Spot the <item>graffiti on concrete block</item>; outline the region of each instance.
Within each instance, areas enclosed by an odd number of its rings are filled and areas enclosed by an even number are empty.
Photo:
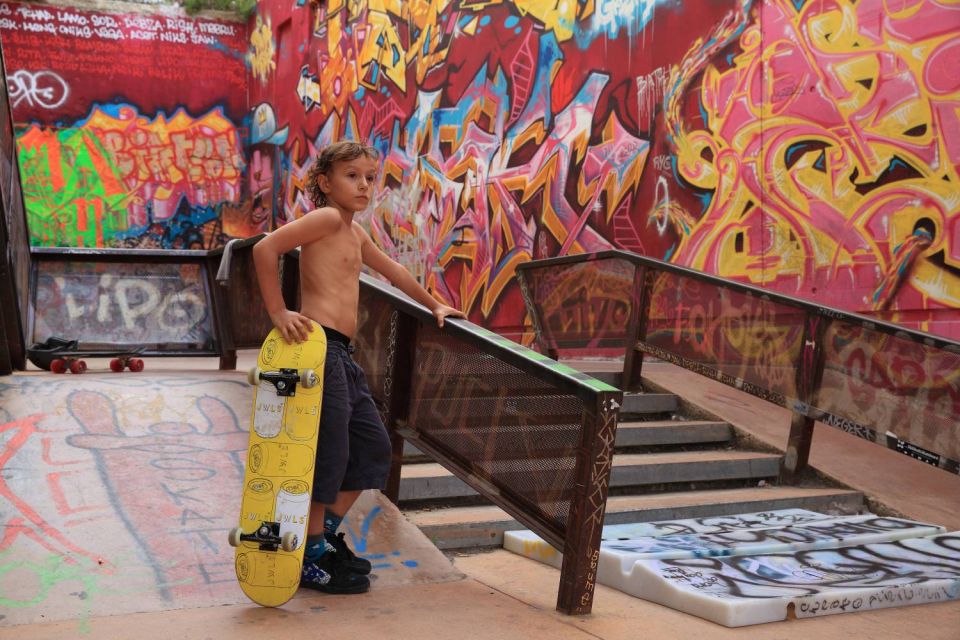
[[[960,597],[960,564],[957,554],[960,536],[952,532],[933,536],[840,548],[721,558],[693,558],[670,560],[642,560],[635,563],[626,591],[662,603],[667,603],[664,594],[669,590],[679,594],[670,600],[669,606],[730,626],[738,626],[785,619],[790,604],[799,618],[956,600]]]
[[[46,261],[39,265],[33,335],[34,341],[39,342],[53,335],[80,340],[81,344],[94,347],[98,345],[144,345],[154,348],[185,350],[213,351],[215,342],[209,299],[200,265],[195,264],[62,262]]]
[[[636,537],[604,543],[604,549],[620,557],[624,566],[629,566],[629,562],[641,559],[667,559],[756,555],[891,541],[937,534],[945,531],[942,526],[896,518],[888,518],[864,515],[758,530],[737,529],[715,533],[677,534],[655,537]]]

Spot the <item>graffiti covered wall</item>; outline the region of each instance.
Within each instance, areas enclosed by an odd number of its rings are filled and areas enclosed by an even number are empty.
[[[868,312],[957,338],[960,301],[960,132],[957,106],[960,99],[960,7],[940,2],[823,1],[796,3],[783,0],[767,0],[742,17],[742,25],[718,33],[718,44],[694,46],[685,56],[664,99],[665,131],[680,185],[703,196],[703,207],[676,212],[669,201],[657,203],[651,216],[672,230],[675,262],[823,302],[831,306]]]
[[[46,246],[200,248],[219,246],[226,237],[248,235],[241,211],[244,131],[242,127],[247,105],[244,53],[248,36],[245,24],[144,14],[111,14],[45,5],[0,3],[0,33],[7,58],[8,89],[17,133],[18,151],[32,244]]]
[[[960,9],[943,1],[915,0],[893,5],[876,0],[744,0],[580,2],[502,1],[281,3],[265,0],[251,28],[248,50],[254,120],[263,124],[250,153],[249,188],[278,225],[311,209],[303,181],[316,148],[342,137],[371,141],[384,155],[378,198],[363,217],[375,240],[434,292],[490,328],[516,336],[526,323],[514,271],[522,260],[616,247],[960,338],[960,196],[958,192],[960,73],[958,69]]]

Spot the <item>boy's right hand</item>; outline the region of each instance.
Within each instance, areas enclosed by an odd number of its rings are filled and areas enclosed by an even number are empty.
[[[274,325],[280,332],[284,339],[289,344],[305,342],[313,328],[313,321],[309,318],[299,313],[284,308],[283,310],[274,314],[270,314],[270,318]]]

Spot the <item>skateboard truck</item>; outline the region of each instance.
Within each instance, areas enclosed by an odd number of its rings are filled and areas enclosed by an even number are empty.
[[[275,387],[278,396],[287,397],[296,395],[297,383],[308,389],[317,385],[318,379],[313,369],[306,369],[301,372],[292,368],[285,368],[274,371],[264,371],[255,366],[248,371],[248,382],[252,385],[256,385],[259,380],[267,381]]]
[[[262,521],[260,525],[255,532],[248,534],[244,533],[238,526],[230,531],[228,541],[231,546],[236,547],[242,542],[252,542],[258,544],[261,551],[277,551],[278,547],[285,551],[290,552],[297,548],[299,542],[297,534],[289,531],[281,536],[279,532],[280,526],[279,522]]]

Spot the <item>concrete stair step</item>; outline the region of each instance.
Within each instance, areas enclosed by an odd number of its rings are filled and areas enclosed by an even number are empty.
[[[608,500],[604,524],[616,524],[738,514],[779,509],[800,508],[827,513],[846,514],[857,513],[864,509],[864,498],[861,492],[829,488],[807,488],[787,486],[762,487],[661,493],[631,496],[611,496]],[[459,549],[502,546],[504,531],[528,529],[496,506],[448,507],[435,510],[404,510],[405,516],[416,525],[441,549]]]
[[[660,446],[713,443],[722,443],[732,441],[733,431],[728,422],[692,420],[685,421],[673,420],[656,421],[622,422],[618,423],[615,445],[619,447],[642,446]]]
[[[614,456],[610,478],[610,488],[616,488],[689,482],[711,482],[737,480],[756,480],[776,477],[779,471],[781,455],[730,450],[732,451],[702,451],[632,454],[618,454]],[[439,500],[477,496],[474,490],[438,463],[419,464],[406,464],[402,466],[399,498],[400,502],[420,500]],[[519,482],[529,485],[530,465],[525,458],[514,461],[500,461],[498,468],[498,476],[507,480],[511,468],[515,467]],[[547,461],[541,461],[538,467],[546,472],[551,468]],[[555,465],[563,464],[558,460]]]
[[[620,416],[664,413],[672,413],[678,410],[679,402],[676,395],[665,393],[635,393],[631,392],[624,394],[622,405],[620,409]]]
[[[662,446],[729,442],[732,438],[733,432],[729,424],[715,421],[693,421],[663,420],[661,421],[623,422],[618,425],[615,447]],[[409,442],[405,442],[403,453],[405,463],[424,459],[426,455]],[[541,427],[534,426],[516,427],[527,432],[541,429],[547,432],[558,428],[551,425],[545,425]],[[495,432],[502,435],[507,428],[498,427]],[[475,434],[483,430],[477,429]]]

